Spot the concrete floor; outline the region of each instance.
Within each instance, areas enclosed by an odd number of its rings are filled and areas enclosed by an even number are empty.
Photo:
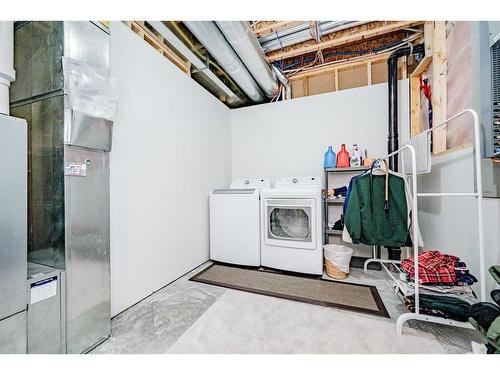
[[[347,281],[376,286],[390,315],[389,319],[350,311],[313,305],[228,289],[189,281],[190,277],[208,265],[207,263],[150,296],[112,319],[112,336],[91,352],[96,354],[145,353],[468,353],[472,352],[471,340],[481,342],[475,331],[421,322],[411,322],[405,326],[403,337],[397,337],[395,331],[395,321],[399,315],[408,311],[392,291],[390,279],[383,271],[370,271],[366,273],[358,269],[352,269]]]

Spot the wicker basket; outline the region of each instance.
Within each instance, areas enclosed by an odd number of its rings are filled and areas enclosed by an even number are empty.
[[[331,278],[342,280],[340,279],[344,279],[347,277],[347,273],[343,272],[330,261],[325,258],[325,262],[326,272]]]

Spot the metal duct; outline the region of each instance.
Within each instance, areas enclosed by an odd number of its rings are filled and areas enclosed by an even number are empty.
[[[261,92],[259,86],[241,60],[233,49],[229,44],[220,30],[214,22],[210,21],[185,21],[184,23],[187,27],[204,46],[221,66],[234,80],[249,98],[253,102],[261,102],[265,99]]]
[[[278,79],[282,84],[285,88],[285,100],[288,100],[292,98],[291,90],[291,86],[289,81],[288,79],[282,72],[279,68],[274,65],[272,65],[273,70],[275,73]]]
[[[0,113],[9,115],[9,91],[10,85],[15,79],[15,71],[13,67],[14,63],[14,25],[13,21],[1,21],[0,24],[0,98]]]
[[[276,75],[268,63],[257,39],[248,22],[240,21],[217,21],[216,23],[229,43],[267,96],[271,98],[275,95],[278,89],[278,83]]]
[[[225,84],[207,67],[206,62],[201,59],[194,53],[166,26],[160,21],[148,21],[149,24],[182,55],[193,64],[194,67],[205,74],[212,83],[229,96],[231,105],[236,105],[244,102],[244,98],[241,98],[235,93]]]
[[[262,48],[265,53],[277,50],[294,44],[303,42],[312,39],[312,36],[309,30],[309,23],[306,23],[294,26],[272,34],[261,37],[257,40],[260,42]],[[327,21],[325,22],[320,22],[319,28],[320,26],[321,35],[324,35],[367,23],[368,22],[348,21]]]

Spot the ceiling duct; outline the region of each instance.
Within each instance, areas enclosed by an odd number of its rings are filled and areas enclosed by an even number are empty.
[[[185,21],[184,24],[204,46],[220,65],[231,77],[245,93],[252,102],[263,102],[265,99],[258,84],[253,77],[237,54],[233,49],[215,23],[211,21]]]
[[[271,68],[267,61],[258,41],[248,22],[240,21],[216,21],[217,25],[227,40],[266,95],[271,98],[276,94],[279,88],[277,77],[275,73]]]
[[[279,68],[274,65],[272,65],[273,70],[276,74],[277,78],[282,84],[285,89],[285,95],[284,100],[287,100],[292,99],[291,86],[290,82],[288,79]]]
[[[265,53],[273,51],[299,43],[312,39],[314,39],[310,31],[310,27],[308,22],[294,26],[259,38],[258,40],[261,45],[263,50]],[[319,23],[320,35],[324,35],[361,25],[368,22],[348,21],[325,21]]]
[[[160,21],[148,21],[149,24],[169,43],[181,54],[192,63],[194,67],[204,74],[212,83],[229,97],[228,103],[232,105],[238,105],[244,103],[245,98],[239,96],[234,92],[215,75],[208,67],[206,62],[201,59],[194,53],[166,26]]]

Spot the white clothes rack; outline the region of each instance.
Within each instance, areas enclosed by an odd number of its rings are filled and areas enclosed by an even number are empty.
[[[472,196],[477,198],[477,214],[480,276],[480,297],[481,301],[485,301],[486,295],[484,257],[483,203],[481,164],[479,119],[476,111],[472,109],[465,109],[437,125],[419,134],[418,136],[426,136],[430,133],[444,126],[453,120],[466,114],[470,114],[473,118],[474,134],[475,181],[476,191],[472,192],[455,193],[447,192],[418,192],[417,177],[416,152],[412,145],[407,145],[377,160],[383,160],[399,154],[406,150],[410,151],[411,157],[412,171],[411,175],[413,208],[411,214],[412,221],[413,241],[414,273],[414,289],[415,311],[403,314],[397,319],[396,326],[397,334],[401,336],[404,323],[410,320],[416,320],[432,322],[441,324],[473,329],[473,326],[469,323],[429,315],[420,313],[419,282],[419,272],[418,257],[419,253],[418,244],[418,197],[455,196],[463,196],[468,197]],[[399,270],[400,261],[386,260],[378,258],[374,252],[374,257],[365,261],[364,268],[366,273],[369,262],[379,262],[395,282],[396,280],[391,271],[388,270],[384,263],[391,263]]]

